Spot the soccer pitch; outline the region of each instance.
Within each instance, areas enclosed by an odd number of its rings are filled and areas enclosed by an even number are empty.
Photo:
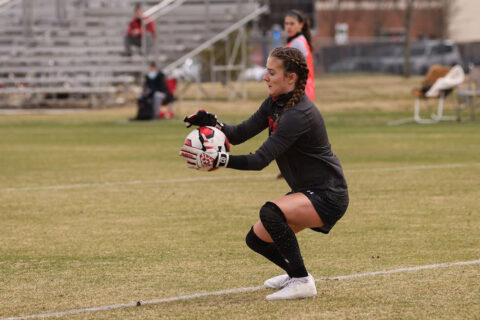
[[[133,108],[53,115],[40,114],[0,115],[0,319],[77,310],[76,314],[58,313],[60,319],[478,319],[480,310],[480,223],[480,122],[463,123],[445,122],[434,125],[409,124],[391,127],[386,122],[410,115],[414,100],[407,94],[410,87],[418,81],[376,77],[354,78],[330,77],[318,83],[318,105],[324,115],[333,149],[342,162],[349,185],[351,202],[348,211],[328,236],[306,230],[297,235],[307,268],[317,280],[318,296],[314,299],[274,302],[265,301],[268,290],[257,288],[268,278],[282,271],[247,248],[243,240],[263,203],[289,191],[285,181],[274,178],[279,171],[274,163],[260,173],[223,169],[207,173],[188,169],[177,153],[189,131],[179,119],[142,123],[127,123],[123,121],[134,114]],[[254,84],[262,89],[247,103],[180,101],[177,106],[181,115],[203,107],[216,113],[224,122],[237,123],[258,108],[265,91],[263,84]],[[264,132],[246,143],[232,148],[232,155],[253,152],[267,138]],[[344,92],[336,85],[350,81],[350,85]],[[438,265],[449,262],[470,262],[466,264]],[[137,301],[150,302],[136,307]],[[100,306],[98,311],[86,309]]]

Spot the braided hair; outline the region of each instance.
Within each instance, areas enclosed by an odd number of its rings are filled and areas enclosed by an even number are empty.
[[[311,51],[313,51],[312,40],[311,32],[310,30],[311,26],[310,24],[310,20],[306,14],[301,11],[297,10],[291,10],[287,12],[286,16],[292,17],[296,19],[299,23],[303,23],[303,26],[301,32],[304,36],[309,46]]]
[[[304,93],[309,71],[305,58],[302,52],[296,48],[286,47],[277,47],[271,51],[270,56],[278,59],[282,61],[283,67],[286,73],[293,73],[297,74],[297,78],[293,92],[293,94],[286,104],[284,110],[286,110],[293,106],[300,100]]]

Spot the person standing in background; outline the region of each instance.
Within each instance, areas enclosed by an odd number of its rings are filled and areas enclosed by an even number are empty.
[[[305,92],[308,97],[313,101],[315,97],[314,72],[314,68],[312,50],[312,39],[310,29],[310,20],[304,13],[298,10],[290,10],[286,15],[284,21],[284,28],[287,35],[287,47],[292,47],[301,51],[305,57],[309,71]]]

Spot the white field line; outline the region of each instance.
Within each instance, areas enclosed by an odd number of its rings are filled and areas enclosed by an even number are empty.
[[[224,180],[228,177],[222,176],[215,176],[213,177],[204,177],[182,178],[151,180],[120,181],[118,182],[90,183],[81,184],[61,185],[43,186],[21,187],[8,188],[0,189],[0,192],[14,192],[25,191],[48,190],[58,190],[82,188],[97,187],[105,187],[129,185],[156,184],[164,184],[188,182],[213,181]],[[375,168],[355,169],[345,170],[346,173],[369,172],[380,172],[401,171],[424,170],[436,169],[457,168],[468,167],[478,165],[479,163],[460,163],[456,164],[428,165],[382,168]],[[237,180],[261,178],[270,178],[274,177],[274,174],[247,174],[243,175],[229,176],[228,180]]]
[[[256,291],[264,289],[264,286],[258,286],[252,287],[237,288],[217,291],[192,294],[166,298],[141,301],[119,304],[77,309],[55,312],[22,316],[5,318],[0,320],[17,320],[43,318],[64,316],[68,315],[118,309],[147,305],[161,304],[164,303],[195,299],[210,296],[217,296],[248,292]],[[315,280],[319,282],[331,280],[343,280],[382,275],[386,275],[405,272],[442,268],[455,266],[480,264],[480,259],[467,261],[451,262],[402,268],[387,270],[354,274],[322,278]]]

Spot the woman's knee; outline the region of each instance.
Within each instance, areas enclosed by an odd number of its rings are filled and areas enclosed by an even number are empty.
[[[275,203],[271,202],[267,202],[261,207],[260,212],[260,220],[267,231],[274,225],[286,223],[286,219],[284,214],[282,211]]]
[[[255,224],[253,228],[256,234],[263,240],[268,242],[273,241],[270,234],[272,232],[279,227],[282,228],[286,225],[295,233],[302,231],[306,227],[295,225],[288,221],[284,213],[280,207],[276,204],[272,202],[266,202],[264,206],[260,210],[260,220]]]

